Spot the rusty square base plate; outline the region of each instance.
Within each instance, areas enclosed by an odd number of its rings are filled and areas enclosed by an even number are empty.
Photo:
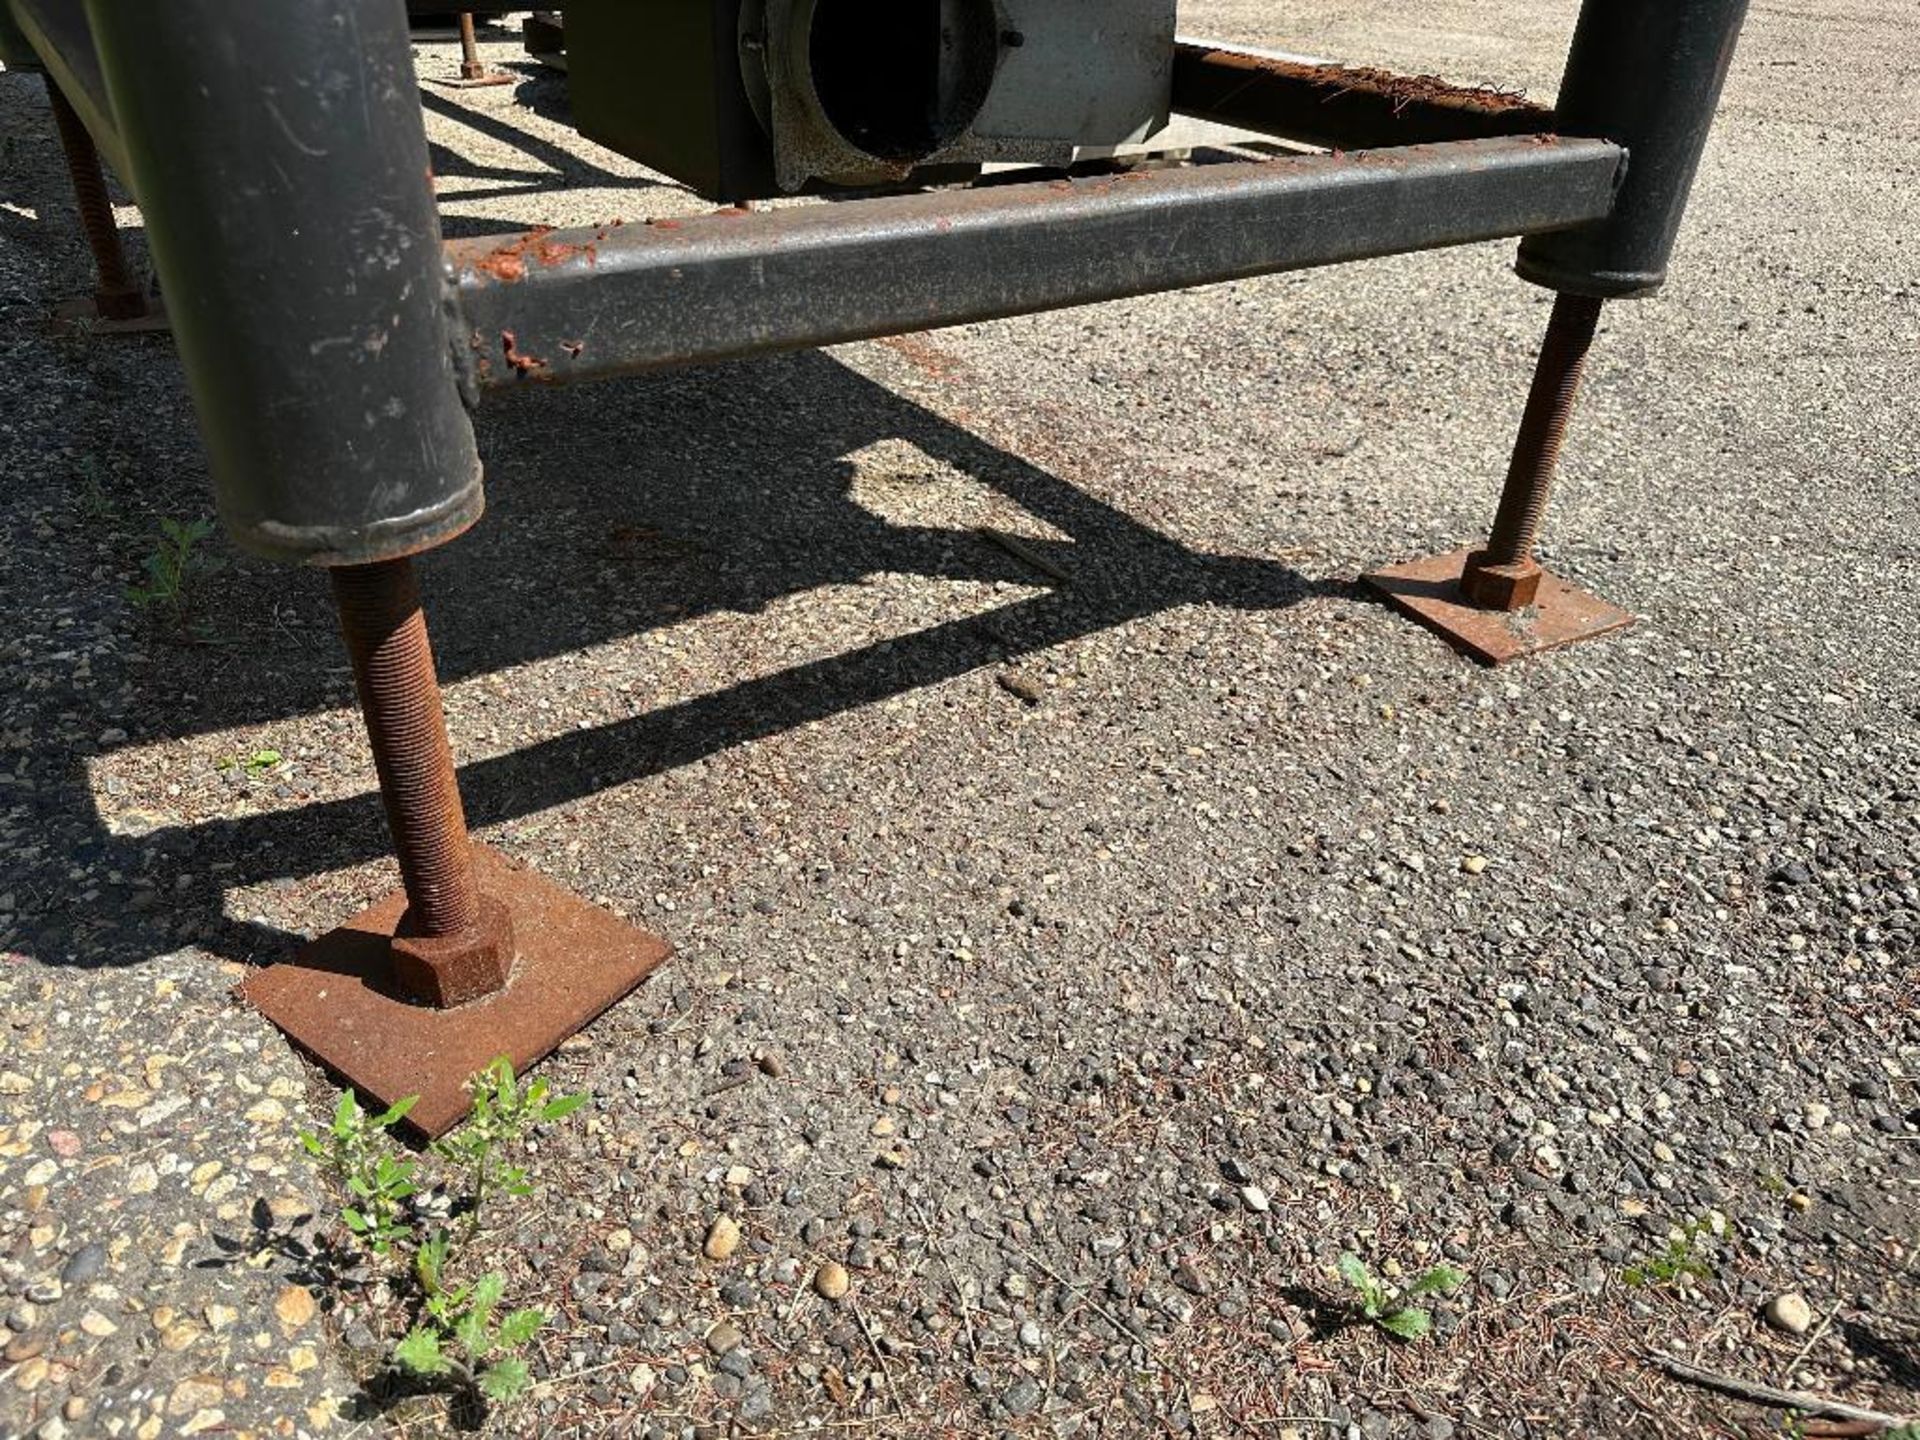
[[[481,77],[475,78],[447,78],[433,79],[428,82],[443,88],[466,89],[496,87],[514,83],[518,77],[510,73],[498,72],[491,72]]]
[[[396,892],[237,987],[238,993],[371,1106],[384,1107],[410,1094],[421,1096],[404,1124],[409,1132],[435,1139],[468,1114],[467,1079],[504,1053],[523,1072],[632,990],[671,954],[670,946],[484,846],[472,847],[481,890],[502,902],[512,916],[518,959],[506,990],[450,1010],[438,1010],[401,998],[385,988],[388,945],[406,906],[405,892]]]
[[[1461,594],[1459,580],[1470,549],[1461,550],[1403,563],[1363,577],[1395,606],[1473,658],[1487,665],[1498,665],[1626,628],[1634,623],[1636,616],[1545,572],[1534,604],[1516,612],[1493,611],[1474,605]]]

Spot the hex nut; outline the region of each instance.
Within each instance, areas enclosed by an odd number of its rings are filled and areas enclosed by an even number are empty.
[[[409,911],[390,945],[393,983],[407,996],[435,1008],[451,1008],[505,990],[511,976],[516,953],[511,916],[504,905],[484,894],[479,899],[480,918],[474,929],[457,935],[432,937],[407,934]]]
[[[1466,598],[1485,608],[1506,611],[1516,611],[1534,603],[1544,571],[1537,563],[1530,561],[1509,565],[1493,565],[1484,563],[1486,552],[1482,551],[1469,555],[1460,580],[1460,588]]]

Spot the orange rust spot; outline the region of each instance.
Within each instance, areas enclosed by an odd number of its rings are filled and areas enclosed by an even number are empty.
[[[945,382],[965,377],[966,367],[957,358],[945,352],[921,335],[904,335],[881,338],[879,344],[898,353],[907,362],[935,379]]]
[[[544,266],[557,265],[577,254],[584,254],[589,264],[597,263],[597,250],[593,244],[575,245],[554,241],[542,240],[533,250],[535,259]]]
[[[501,336],[503,356],[517,374],[523,376],[547,368],[547,362],[539,357],[521,352],[518,348],[516,333],[510,330],[501,330]]]
[[[529,248],[541,245],[544,236],[552,232],[552,226],[538,226],[500,246],[472,264],[474,269],[490,275],[502,283],[514,283],[524,278],[526,272],[525,255]]]

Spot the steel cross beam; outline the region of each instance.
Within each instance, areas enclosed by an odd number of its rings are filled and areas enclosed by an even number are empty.
[[[1335,151],[1096,180],[1047,181],[441,245],[403,0],[83,0],[0,0],[0,51],[25,35],[139,198],[207,444],[222,518],[234,540],[261,555],[330,567],[403,872],[403,889],[246,986],[245,993],[323,1062],[380,1102],[421,1091],[411,1122],[431,1133],[458,1119],[466,1077],[502,1050],[523,1067],[620,997],[665,957],[665,945],[469,842],[409,555],[454,538],[481,515],[482,485],[469,408],[497,386],[568,381],[920,329],[1494,237],[1522,235],[1520,273],[1561,293],[1493,540],[1487,549],[1372,577],[1399,603],[1489,659],[1524,652],[1628,618],[1538,572],[1530,553],[1601,300],[1652,293],[1664,272],[1742,19],[1746,0],[1586,0],[1556,111],[1436,82],[1185,47],[1177,57],[1175,107]]]
[[[1137,172],[1110,178],[1044,181],[760,212],[726,211],[700,218],[451,243],[468,378],[479,387],[586,379],[903,333],[1479,240],[1551,232],[1606,217],[1613,202],[1625,155],[1608,141],[1530,136]]]

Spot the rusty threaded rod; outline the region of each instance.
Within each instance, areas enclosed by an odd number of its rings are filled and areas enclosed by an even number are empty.
[[[50,74],[46,79],[49,102],[69,172],[82,228],[94,258],[97,272],[96,309],[102,319],[124,320],[142,317],[148,310],[140,287],[133,279],[121,241],[99,156],[89,131]]]
[[[342,632],[350,657],[409,905],[409,928],[425,936],[448,936],[472,931],[481,917],[470,843],[442,711],[438,681],[412,563],[405,557],[371,564],[339,567],[330,571]]]
[[[1489,543],[1478,559],[1482,565],[1522,565],[1531,562],[1587,356],[1597,328],[1603,302],[1597,298],[1561,293],[1555,299]]]
[[[462,49],[461,78],[470,81],[485,78],[485,69],[479,54],[474,17],[471,11],[461,11],[458,16],[459,30]]]

